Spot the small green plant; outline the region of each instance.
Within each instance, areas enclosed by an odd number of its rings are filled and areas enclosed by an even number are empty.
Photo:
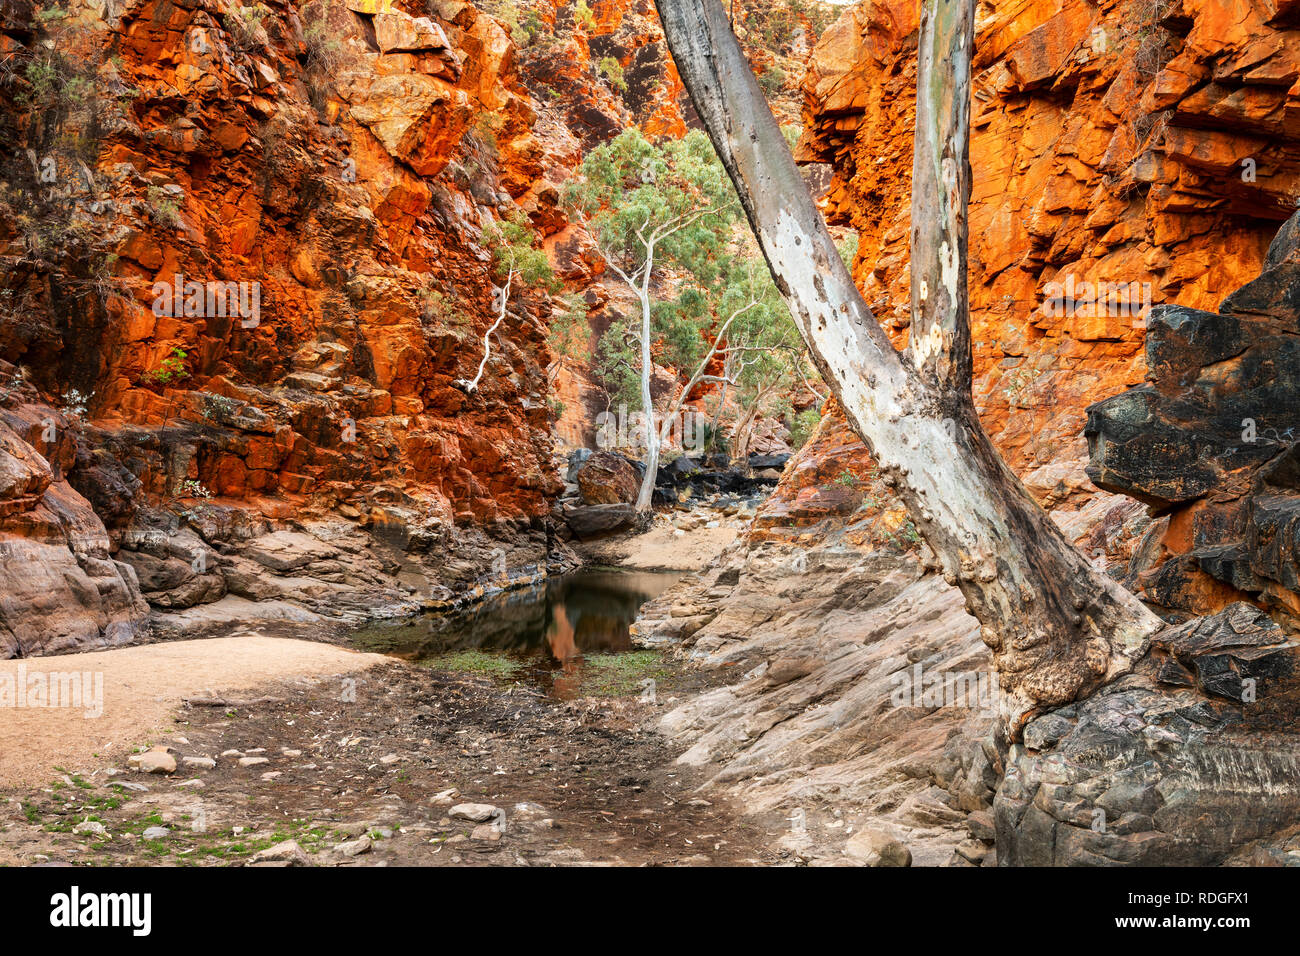
[[[778,93],[784,88],[787,78],[785,71],[773,63],[757,77],[760,86],[766,94],[771,95]]]
[[[658,650],[642,650],[619,653],[606,653],[584,654],[581,675],[581,691],[584,696],[617,697],[633,695],[648,682],[662,683],[670,677],[671,673],[665,665],[663,656]]]
[[[159,368],[148,374],[148,378],[153,382],[159,384],[165,384],[188,377],[189,374],[185,367],[185,359],[189,356],[186,351],[178,347],[173,347],[170,354],[160,362]]]
[[[150,186],[147,191],[147,201],[151,218],[162,227],[175,228],[179,223],[179,207],[177,203],[162,187]]]
[[[793,416],[789,429],[790,433],[789,443],[792,448],[797,450],[807,442],[820,422],[821,417],[818,408],[810,408]]]
[[[180,497],[209,499],[213,496],[211,491],[199,481],[192,479],[186,479],[181,482],[179,489],[180,493]]]
[[[575,23],[589,31],[593,30],[596,25],[596,20],[593,12],[586,2],[586,0],[577,0],[574,10],[574,17]]]
[[[421,321],[427,326],[465,326],[470,324],[470,319],[454,298],[430,284],[426,284],[418,292]]]
[[[626,92],[628,88],[621,63],[615,58],[611,56],[606,56],[599,61],[598,68],[599,73],[603,76],[611,89],[617,92]]]
[[[450,671],[494,678],[500,680],[507,680],[513,677],[522,666],[522,662],[503,655],[474,649],[446,653],[422,662],[423,665],[432,669]]]
[[[1035,376],[1030,369],[1022,367],[1017,369],[1006,377],[1004,386],[1002,390],[1007,399],[1009,404],[1014,405],[1022,391],[1034,381]]]
[[[499,135],[505,125],[505,118],[502,114],[488,111],[482,111],[476,115],[472,128],[474,135],[494,159],[499,154]]]
[[[724,430],[720,425],[716,425],[712,422],[705,422],[702,427],[701,436],[702,450],[707,453],[720,453],[729,454],[729,449]]]
[[[349,61],[348,47],[339,38],[338,29],[330,25],[331,13],[331,0],[314,0],[300,10],[303,26],[303,40],[307,51],[306,60],[309,100],[318,112],[323,112],[331,89],[337,77]]]
[[[858,487],[861,482],[857,475],[847,469],[844,469],[832,480],[843,487],[854,488]]]
[[[271,13],[270,9],[261,3],[248,6],[233,6],[225,16],[225,24],[230,31],[236,46],[241,50],[247,52],[252,50],[267,40],[262,21]]]
[[[514,0],[502,0],[491,13],[504,25],[514,43],[521,48],[526,47],[544,26],[536,11],[528,10],[521,16],[518,3]]]

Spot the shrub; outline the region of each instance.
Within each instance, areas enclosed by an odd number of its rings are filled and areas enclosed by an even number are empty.
[[[611,56],[606,56],[599,61],[598,68],[599,73],[605,78],[610,88],[618,92],[626,92],[627,86],[622,65],[617,59]]]

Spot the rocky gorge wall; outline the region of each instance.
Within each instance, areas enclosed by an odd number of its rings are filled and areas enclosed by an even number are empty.
[[[1269,243],[1300,198],[1300,19],[1295,5],[1264,0],[1228,5],[1188,0],[1044,3],[1022,0],[981,5],[977,21],[971,145],[970,287],[975,369],[974,392],[983,425],[1006,459],[1045,506],[1074,508],[1101,493],[1088,479],[1084,429],[1089,405],[1140,384],[1146,375],[1147,304],[1209,309],[1262,272]],[[854,277],[899,347],[908,336],[908,219],[917,5],[873,0],[847,10],[816,46],[804,81],[806,129],[796,154],[802,162],[827,164],[833,179],[823,206],[830,222],[853,227],[860,236]],[[836,475],[870,477],[870,459],[839,416],[832,414],[757,520],[759,530],[812,524],[830,515],[851,516],[865,495],[825,490]],[[1097,560],[1128,561],[1137,539],[1102,533],[1087,545]],[[1188,611],[1224,605],[1208,584]],[[1174,554],[1188,551],[1177,536],[1150,544]]]
[[[258,5],[144,0],[106,6],[5,4],[3,45],[17,67],[5,76],[4,136],[16,158],[5,170],[5,309],[0,321],[7,473],[3,501],[4,575],[20,596],[32,563],[52,571],[29,580],[75,621],[58,627],[33,614],[40,604],[6,603],[0,652],[11,655],[126,638],[141,615],[137,571],[151,578],[143,590],[192,592],[162,603],[182,606],[226,593],[219,550],[286,520],[341,521],[397,542],[398,565],[411,546],[435,582],[447,540],[465,527],[538,535],[557,482],[550,465],[545,296],[516,291],[481,387],[469,395],[452,383],[473,376],[492,315],[491,223],[554,201],[531,192],[548,157],[532,130],[536,115],[516,75],[513,43],[499,22],[460,2],[407,6],[364,0]],[[156,543],[198,512],[212,566],[175,540]]]

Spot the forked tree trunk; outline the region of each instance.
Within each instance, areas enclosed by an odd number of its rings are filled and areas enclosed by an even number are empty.
[[[970,179],[967,142],[974,0],[924,0],[921,22],[912,220],[912,341],[906,357],[897,352],[861,296],[838,253],[717,0],[656,0],[666,37],[682,79],[738,194],[774,277],[827,383],[944,567],[946,579],[960,588],[999,669],[1006,727],[1014,739],[1032,713],[1077,698],[1130,668],[1161,621],[1130,593],[1090,566],[1005,465],[978,423],[971,395],[970,337],[966,298],[966,208]]]
[[[641,377],[640,381],[642,408],[644,419],[646,450],[645,470],[635,504],[635,510],[642,514],[650,514],[657,475],[660,451],[660,437],[655,415],[651,386],[654,365],[651,349],[651,309],[648,294],[650,268],[646,269],[645,289],[641,297],[642,318],[640,340],[641,362]]]

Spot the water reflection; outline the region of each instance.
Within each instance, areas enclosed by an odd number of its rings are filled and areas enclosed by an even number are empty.
[[[624,652],[631,649],[630,628],[641,606],[676,582],[681,574],[625,571],[610,569],[586,569],[533,586],[491,597],[464,611],[423,615],[394,624],[376,624],[360,630],[352,636],[357,646],[416,661],[458,651],[475,650],[506,653],[527,663],[529,675],[556,695],[567,699],[578,694],[583,654]]]

